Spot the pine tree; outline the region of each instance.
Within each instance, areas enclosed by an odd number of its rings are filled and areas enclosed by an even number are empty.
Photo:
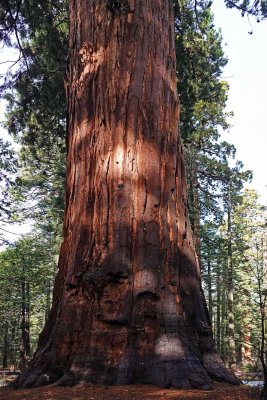
[[[26,367],[36,346],[39,333],[44,324],[45,318],[50,307],[51,287],[53,283],[55,271],[55,257],[54,244],[50,237],[36,236],[27,236],[7,248],[0,253],[0,279],[1,283],[0,298],[1,319],[0,323],[2,358],[3,367],[12,366],[19,367],[22,371]]]
[[[224,187],[225,175],[228,170],[228,160],[235,155],[235,148],[228,143],[220,141],[220,129],[225,129],[229,127],[228,119],[231,115],[224,111],[227,99],[228,85],[220,78],[227,61],[223,53],[221,33],[214,28],[210,2],[201,2],[196,6],[194,2],[189,1],[177,2],[176,23],[177,39],[176,37],[177,57],[178,91],[181,103],[181,110],[180,129],[185,151],[189,200],[190,218],[199,260],[201,259],[201,219],[211,213],[216,219],[220,217],[221,211],[218,202],[219,196]]]

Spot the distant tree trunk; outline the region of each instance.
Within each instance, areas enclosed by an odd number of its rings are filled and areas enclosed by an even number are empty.
[[[8,366],[9,348],[9,324],[7,321],[4,328],[3,342],[2,351],[2,365],[3,369],[6,369]]]
[[[227,287],[222,291],[221,296],[221,353],[220,353],[223,360],[226,364],[228,362],[227,357],[228,359],[228,342],[227,329],[228,325],[227,304],[228,301],[227,296]]]
[[[24,371],[28,364],[30,359],[30,318],[29,311],[30,303],[29,305],[30,299],[30,292],[29,283],[26,279],[22,278],[21,285],[21,337],[20,360],[20,371]],[[23,267],[23,273],[25,268]]]
[[[231,193],[231,180],[229,177],[228,190],[227,210],[228,214],[228,223],[227,232],[228,236],[227,240],[228,244],[227,251],[227,288],[228,294],[227,292],[228,304],[227,302],[228,310],[228,327],[227,331],[228,335],[228,363],[229,367],[232,371],[236,371],[236,356],[235,333],[234,306],[234,297],[233,273],[232,250],[232,220],[231,216],[232,212]]]
[[[211,258],[210,249],[210,245],[208,242],[207,257],[207,274],[208,274],[207,278],[208,282],[208,305],[209,313],[211,321],[212,321],[213,315],[213,308],[212,289],[212,285],[211,266]]]
[[[241,367],[243,368],[247,368],[248,366],[252,366],[253,361],[252,361],[251,342],[251,338],[250,334],[246,335],[242,335],[241,352]]]
[[[199,198],[198,179],[197,174],[196,167],[193,162],[189,176],[189,183],[190,201],[190,205],[192,209],[190,221],[193,235],[194,245],[198,259],[198,263],[201,270],[201,251],[200,228],[200,209]]]
[[[197,263],[188,222],[184,160],[177,131],[179,109],[176,90],[175,47],[172,1],[154,0],[125,1],[70,0],[70,57],[67,86],[68,106],[68,151],[66,205],[64,229],[64,241],[62,246],[51,314],[41,335],[37,351],[28,371],[17,380],[16,386],[36,386],[56,381],[60,384],[73,384],[83,381],[104,384],[148,383],[163,386],[186,387],[207,387],[211,382],[209,375],[238,384],[237,379],[225,368],[216,352],[200,283],[200,273]]]
[[[261,326],[260,333],[259,356],[263,372],[264,385],[262,389],[260,399],[267,400],[267,362],[266,339],[266,294],[264,290],[265,283],[266,277],[266,266],[265,259],[264,255],[266,254],[261,246],[261,250],[258,243],[256,243],[256,270],[257,286],[257,290],[259,299],[260,322]],[[262,252],[262,257],[260,257],[260,252]],[[263,240],[262,245],[263,247]]]
[[[250,319],[251,317],[251,313],[252,305],[249,298],[245,302],[242,313],[242,317],[243,323],[241,335],[242,342],[241,343],[241,364],[243,368],[245,368],[249,366],[252,366],[253,361],[252,360],[252,350],[251,323]]]
[[[217,349],[219,353],[220,355],[221,353],[221,332],[222,328],[221,323],[221,272],[219,268],[217,268],[216,287],[217,298],[216,301],[216,339]]]
[[[50,281],[47,282],[46,291],[46,300],[45,317],[45,321],[47,321],[51,307],[51,285]]]
[[[10,370],[15,370],[17,362],[16,357],[16,324],[13,322],[11,326],[10,346],[10,367],[9,365]]]

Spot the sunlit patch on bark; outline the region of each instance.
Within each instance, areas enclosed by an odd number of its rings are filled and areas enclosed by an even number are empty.
[[[160,336],[156,343],[155,350],[156,355],[160,356],[162,360],[167,359],[174,359],[176,358],[181,359],[185,359],[186,355],[186,353],[184,349],[184,347],[181,341],[177,336],[177,334],[166,334]]]

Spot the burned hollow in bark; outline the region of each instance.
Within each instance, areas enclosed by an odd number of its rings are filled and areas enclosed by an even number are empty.
[[[83,381],[101,384],[149,383],[162,386],[187,387],[204,387],[210,385],[212,377],[237,383],[235,377],[225,369],[216,352],[200,283],[200,276],[188,222],[184,161],[177,131],[179,109],[176,91],[175,52],[172,1],[155,0],[124,1],[70,0],[70,57],[67,83],[68,109],[68,151],[66,204],[63,240],[51,314],[40,337],[38,349],[29,368],[16,382],[17,387],[35,386],[56,382],[60,384],[73,384]]]

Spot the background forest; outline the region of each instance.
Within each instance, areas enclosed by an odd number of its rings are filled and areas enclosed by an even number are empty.
[[[4,124],[16,144],[15,149],[6,141],[0,139],[0,225],[1,252],[0,257],[0,361],[3,368],[24,369],[36,348],[37,340],[48,314],[51,304],[53,283],[56,272],[64,208],[66,105],[64,89],[64,79],[66,60],[68,23],[66,2],[62,0],[55,3],[50,1],[31,1],[30,9],[23,2],[10,2],[10,8],[0,8],[1,41],[8,47],[16,46],[18,57],[2,81],[1,91],[7,105],[6,118]],[[223,359],[232,369],[253,370],[259,368],[259,357],[264,358],[266,314],[265,303],[267,292],[266,280],[267,260],[266,208],[260,204],[257,193],[253,190],[244,189],[244,185],[252,178],[252,172],[244,169],[241,161],[235,161],[235,149],[233,145],[221,140],[219,133],[230,128],[231,114],[225,111],[229,85],[223,80],[223,68],[228,63],[223,51],[221,34],[214,26],[211,2],[205,0],[198,3],[188,0],[181,0],[175,4],[175,18],[177,57],[177,81],[181,107],[180,130],[182,136],[187,168],[188,204],[195,243],[203,278],[203,285],[217,347]],[[10,243],[5,234],[5,227],[7,223],[29,223],[32,227],[31,232],[17,241]]]

